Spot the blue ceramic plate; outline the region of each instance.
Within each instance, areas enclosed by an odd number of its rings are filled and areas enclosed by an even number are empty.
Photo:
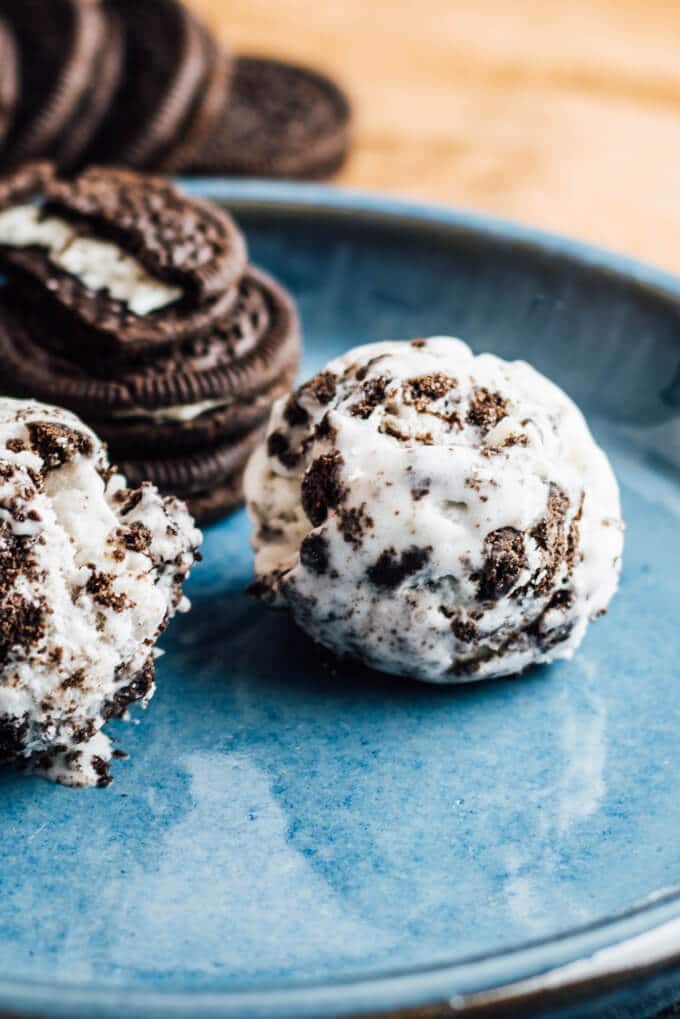
[[[464,336],[476,349],[529,359],[579,401],[619,473],[628,528],[623,587],[608,617],[594,626],[576,660],[518,679],[459,689],[438,689],[395,681],[353,668],[325,669],[319,651],[282,615],[272,614],[243,595],[251,574],[248,522],[243,512],[207,533],[205,562],[191,579],[192,614],[175,622],[166,640],[157,696],[148,712],[116,730],[131,760],[117,764],[110,790],[75,792],[8,771],[0,777],[0,1010],[64,1016],[325,1016],[447,1002],[458,1014],[535,1012],[675,969],[680,942],[680,796],[680,283],[602,252],[502,223],[313,187],[214,183],[192,186],[234,208],[248,235],[254,259],[287,283],[300,303],[306,336],[306,373],[353,343],[447,332]]]

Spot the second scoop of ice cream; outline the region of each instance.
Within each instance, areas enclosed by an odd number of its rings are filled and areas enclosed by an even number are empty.
[[[477,356],[459,339],[435,339],[367,345],[349,352],[274,408],[266,446],[255,454],[246,476],[246,496],[256,527],[256,591],[276,604],[289,607],[298,623],[316,640],[337,653],[354,656],[382,671],[438,682],[456,682],[515,673],[533,664],[571,657],[583,638],[590,619],[605,610],[618,585],[623,539],[618,487],[607,458],[595,442],[579,410],[564,392],[524,362],[509,363],[489,354]]]

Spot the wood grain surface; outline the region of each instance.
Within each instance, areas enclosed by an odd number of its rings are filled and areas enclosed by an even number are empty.
[[[237,51],[269,54],[312,63],[337,76],[354,100],[356,115],[354,155],[337,182],[479,209],[586,238],[680,271],[680,4],[671,0],[431,0],[192,0],[192,6],[218,30],[222,39]]]

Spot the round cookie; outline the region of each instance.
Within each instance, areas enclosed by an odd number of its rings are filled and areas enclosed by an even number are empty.
[[[191,108],[173,140],[165,150],[156,154],[153,159],[153,170],[168,174],[180,172],[195,160],[218,125],[221,114],[227,100],[230,88],[233,63],[209,32],[203,26],[198,25],[204,52],[205,75]]]
[[[207,411],[192,419],[182,422],[145,417],[90,419],[97,433],[121,456],[130,456],[141,448],[145,448],[150,452],[164,450],[181,451],[204,448],[221,440],[239,437],[259,427],[268,419],[273,403],[292,389],[297,372],[297,357],[279,381],[260,393],[232,402],[225,406]]]
[[[13,31],[19,54],[19,92],[14,119],[3,149],[3,163],[14,166],[49,151],[64,130],[97,72],[95,64],[102,38],[103,23],[92,4],[79,0],[0,0],[0,18],[5,19]]]
[[[0,220],[0,262],[31,295],[31,299],[51,304],[50,314],[58,320],[60,307],[71,319],[68,332],[75,347],[93,348],[93,330],[104,345],[133,354],[146,347],[159,347],[205,331],[226,314],[237,298],[236,285],[246,265],[246,248],[242,235],[229,215],[213,205],[180,194],[168,180],[123,170],[92,169],[69,181],[51,179],[43,167],[31,196],[24,171],[0,185],[0,207],[13,214],[12,205],[25,206],[31,199],[43,202],[42,215],[29,212],[38,222],[25,224],[26,211],[22,208],[19,240],[16,223]],[[120,265],[111,263],[111,244],[134,266],[128,271],[129,285],[139,292],[141,275],[143,296],[153,293],[155,303],[143,311],[121,299],[121,292],[113,292],[105,270],[120,275]],[[97,242],[97,254],[78,252],[78,265],[56,261],[43,227],[46,218],[57,238],[56,247],[61,254],[64,230],[71,230],[79,244]],[[104,258],[104,268],[96,263]]]
[[[157,153],[165,151],[176,137],[190,110],[206,74],[206,52],[199,27],[186,8],[177,0],[105,0],[104,8],[119,17],[124,29],[124,73],[109,112],[87,152],[86,160],[91,163],[117,163],[139,168],[153,167]]]
[[[51,152],[51,158],[61,170],[69,171],[78,165],[83,152],[90,142],[110,107],[111,101],[120,81],[123,63],[123,43],[121,29],[117,18],[100,7],[93,7],[93,14],[101,20],[103,29],[95,62],[97,71],[72,116]]]
[[[242,56],[236,60],[229,99],[224,108],[219,130],[215,130],[191,168],[196,173],[275,177],[321,178],[335,173],[345,160],[348,151],[351,110],[347,98],[333,81],[315,71],[283,62]]]
[[[119,459],[118,466],[132,484],[141,484],[145,481],[150,481],[164,493],[178,496],[186,502],[198,524],[212,523],[241,504],[243,495],[243,478],[246,466],[252,453],[264,436],[264,428],[257,428],[238,442],[227,443],[204,452],[162,458],[139,460]],[[115,459],[115,449],[111,455]]]
[[[215,446],[207,450],[174,456],[138,458],[119,458],[113,449],[111,454],[121,472],[135,485],[150,481],[162,491],[184,498],[207,490],[232,478],[244,469],[249,456],[262,437],[262,429],[256,429],[236,442],[232,441]]]
[[[215,324],[209,334],[187,341],[165,357],[147,361],[118,376],[129,394],[129,408],[153,412],[217,400],[240,400],[260,393],[279,382],[297,362],[300,349],[299,323],[292,299],[283,288],[263,272],[250,266],[238,286],[237,300],[227,316]]]
[[[7,25],[0,21],[0,148],[9,130],[15,110],[17,95],[17,78],[18,72],[16,48],[13,37]]]
[[[127,431],[135,443],[141,436],[147,448],[203,444],[225,434],[238,434],[259,423],[283,385],[287,387],[297,367],[300,348],[299,324],[291,297],[265,274],[251,268],[239,285],[236,307],[209,335],[187,341],[177,351],[125,368],[100,359],[96,364],[44,346],[44,308],[26,304],[8,292],[0,306],[0,379],[6,390],[31,395],[66,406],[92,420],[109,441],[122,442]],[[216,401],[215,413],[193,412],[204,403]],[[60,332],[52,325],[53,342]]]
[[[125,405],[127,395],[123,387],[111,380],[91,378],[77,362],[69,361],[39,343],[42,333],[40,312],[26,306],[18,306],[10,300],[9,294],[3,292],[3,299],[0,305],[0,386],[4,392],[15,396],[32,397],[82,413],[98,403],[103,408]]]
[[[192,301],[197,303],[218,298],[240,278],[246,266],[246,247],[242,235],[228,213],[213,204],[180,192],[171,181],[161,177],[117,169],[92,167],[71,180],[51,182],[46,193],[46,211],[77,222],[84,220],[104,238],[119,244],[124,250],[132,252],[154,277],[186,288]]]

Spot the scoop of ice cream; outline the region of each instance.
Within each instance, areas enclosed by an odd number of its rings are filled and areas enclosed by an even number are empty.
[[[476,356],[458,339],[438,338],[361,346],[337,360],[273,410],[266,445],[255,453],[246,475],[246,497],[255,526],[256,594],[291,610],[300,627],[337,654],[357,657],[378,670],[436,682],[458,682],[517,673],[536,663],[571,657],[583,639],[589,620],[604,611],[617,588],[624,540],[617,484],[607,458],[594,441],[581,413],[564,392],[524,362],[509,363],[489,354]]]
[[[94,433],[71,413],[35,403],[0,398],[0,761],[28,760],[53,778],[70,785],[108,784],[111,748],[102,728],[110,718],[123,716],[131,702],[147,703],[154,691],[155,643],[172,615],[189,607],[180,588],[195,559],[201,537],[184,505],[174,498],[164,498],[149,484],[136,491],[127,490],[124,478],[110,471],[104,449]]]

